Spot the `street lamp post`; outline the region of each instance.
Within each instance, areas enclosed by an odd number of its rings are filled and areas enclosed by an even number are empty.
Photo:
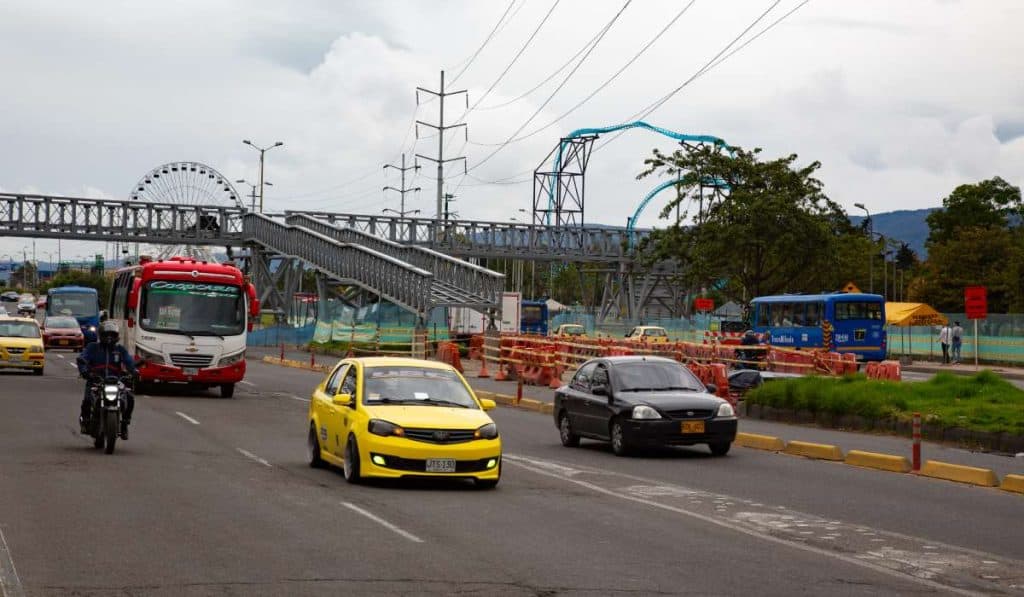
[[[874,241],[873,220],[869,211],[863,203],[855,203],[854,206],[865,211],[868,224],[869,234],[872,244]],[[869,292],[873,294],[873,273],[874,251],[872,248],[869,259]]]
[[[265,153],[271,149],[283,145],[283,142],[279,141],[270,146],[264,147],[259,147],[246,138],[243,143],[259,151],[260,155],[259,182],[260,191],[259,196],[260,200],[259,205],[259,213],[263,213],[264,205],[264,175]]]
[[[393,213],[397,215],[401,218],[406,218],[408,214],[418,214],[422,212],[418,209],[408,210],[397,210],[389,208],[382,209],[382,213]]]
[[[251,211],[255,212],[256,195],[256,190],[259,185],[257,184],[250,183],[244,179],[238,179],[235,183],[244,184],[250,187],[251,191],[250,193],[251,203]],[[273,183],[269,181],[265,181],[262,183],[266,186],[273,186]]]

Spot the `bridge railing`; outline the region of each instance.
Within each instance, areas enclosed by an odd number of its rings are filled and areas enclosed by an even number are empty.
[[[0,236],[14,236],[56,238],[88,237],[88,240],[109,240],[203,244],[223,244],[241,239],[243,210],[233,207],[165,204],[133,201],[94,199],[22,194],[0,194]]]
[[[291,214],[286,219],[287,223],[309,229],[342,242],[358,244],[391,256],[432,273],[436,281],[446,283],[469,295],[461,306],[488,306],[500,309],[501,295],[504,288],[505,275],[467,262],[423,246],[408,245],[353,229],[334,225],[304,214]]]
[[[569,226],[554,227],[515,223],[460,220],[439,221],[425,218],[404,218],[395,216],[348,214],[325,212],[286,212],[286,214],[299,213],[339,226],[356,230],[372,236],[402,243],[424,245],[447,253],[464,257],[485,257],[520,258],[599,262],[618,262],[631,260],[635,252],[629,248],[625,229]],[[639,238],[646,235],[646,231],[636,231]]]
[[[264,215],[250,212],[243,216],[243,236],[246,241],[256,243],[284,255],[294,256],[312,265],[328,275],[357,285],[376,293],[399,306],[422,316],[426,315],[432,307],[431,292],[433,277],[431,273],[385,254],[363,246],[341,242],[312,230],[280,222]]]

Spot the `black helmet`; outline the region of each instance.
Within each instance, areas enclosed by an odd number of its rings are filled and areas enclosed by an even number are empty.
[[[747,329],[744,333],[744,337],[748,338],[752,338],[755,337],[755,332],[751,329]]]
[[[115,321],[106,321],[101,324],[99,330],[99,336],[101,344],[112,345],[116,344],[119,340],[119,329]]]

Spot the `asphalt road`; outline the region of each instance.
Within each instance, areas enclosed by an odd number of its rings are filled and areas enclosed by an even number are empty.
[[[319,374],[251,362],[247,380],[229,401],[207,394],[139,396],[131,438],[110,457],[94,450],[75,425],[81,388],[71,364],[74,354],[50,353],[44,377],[0,372],[0,584],[4,595],[267,595],[299,594],[642,595],[673,594],[845,595],[1024,592],[1024,500],[1019,495],[736,448],[726,458],[711,458],[703,448],[681,449],[629,459],[616,458],[602,444],[585,442],[579,449],[562,448],[547,416],[505,409],[493,411],[506,445],[502,482],[495,491],[479,491],[463,483],[377,483],[349,486],[337,471],[309,469],[304,462],[307,397]]]

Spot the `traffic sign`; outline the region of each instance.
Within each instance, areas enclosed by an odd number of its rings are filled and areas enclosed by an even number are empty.
[[[987,316],[987,289],[983,286],[972,286],[970,287],[965,287],[964,294],[964,298],[966,317],[971,320],[980,319],[985,319]]]
[[[707,298],[698,298],[694,300],[694,306],[695,310],[700,311],[712,311],[714,308],[714,303],[713,299]]]

